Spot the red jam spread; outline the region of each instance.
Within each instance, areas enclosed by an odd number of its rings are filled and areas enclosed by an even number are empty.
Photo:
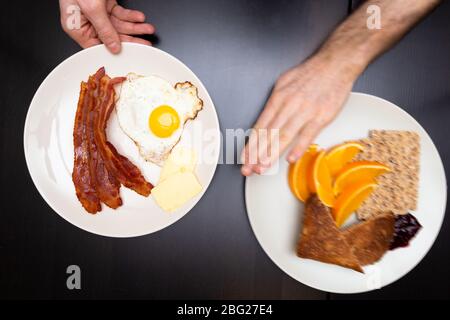
[[[408,246],[410,241],[422,227],[418,220],[411,214],[410,213],[403,215],[396,215],[394,234],[390,247],[390,251],[391,250],[401,247],[405,247]]]

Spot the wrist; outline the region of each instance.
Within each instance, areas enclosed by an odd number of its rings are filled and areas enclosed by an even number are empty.
[[[342,77],[346,78],[348,81],[353,82],[358,78],[367,66],[368,64],[364,58],[355,52],[351,52],[351,50],[346,50],[345,48],[337,49],[329,47],[325,44],[315,55],[311,57],[311,60],[317,61],[325,67],[328,72],[338,74]]]

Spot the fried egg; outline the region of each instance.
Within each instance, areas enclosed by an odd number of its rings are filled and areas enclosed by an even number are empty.
[[[116,109],[120,127],[137,145],[141,156],[146,160],[162,166],[172,149],[181,138],[186,121],[194,119],[203,106],[203,102],[198,96],[196,87],[190,82],[177,83],[174,87],[165,80],[157,76],[142,76],[130,73],[125,81],[115,88],[118,98],[116,102]]]

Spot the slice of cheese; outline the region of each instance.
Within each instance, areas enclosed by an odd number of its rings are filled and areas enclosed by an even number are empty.
[[[187,201],[199,193],[202,189],[202,187],[194,174],[190,171],[183,171],[185,172],[178,171],[158,183],[158,185],[153,188],[151,193],[156,202],[163,210],[171,212],[174,211],[181,206]]]
[[[196,154],[195,154],[194,150],[181,146],[174,148],[165,162],[160,174],[159,183],[166,179],[168,177],[178,172],[193,172],[195,168],[197,160]]]

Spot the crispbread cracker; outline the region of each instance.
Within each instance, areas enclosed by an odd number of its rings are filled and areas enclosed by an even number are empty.
[[[369,133],[369,138],[360,141],[364,147],[364,151],[357,156],[355,160],[363,160],[376,161],[387,165],[392,171],[377,178],[379,185],[372,194],[361,206],[357,211],[358,217],[363,220],[388,212],[392,212],[395,214],[406,214],[411,210],[415,210],[417,205],[419,174],[420,150],[420,138],[417,133],[408,131],[382,130],[371,130]]]

